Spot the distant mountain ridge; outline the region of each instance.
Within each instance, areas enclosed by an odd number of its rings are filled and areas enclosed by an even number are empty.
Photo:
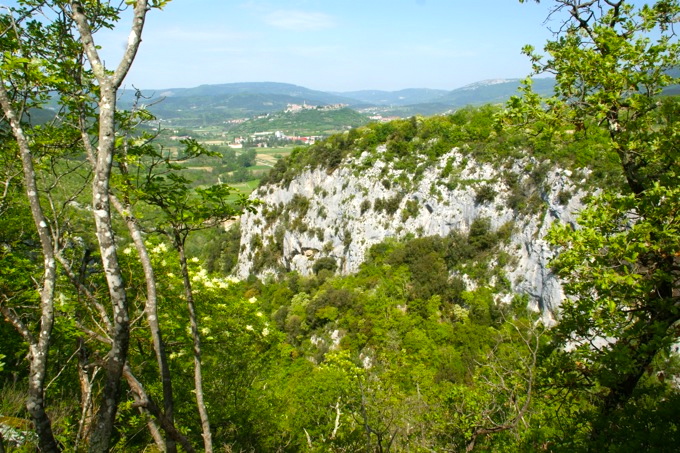
[[[192,88],[175,88],[163,90],[157,90],[158,94],[165,97],[201,97],[206,96],[217,97],[250,94],[258,95],[265,94],[287,97],[303,100],[310,99],[327,104],[347,103],[354,101],[352,99],[326,92],[308,89],[304,87],[291,84],[272,82],[243,82],[239,83],[234,83],[210,85],[202,85]]]
[[[424,88],[418,89],[413,88],[396,91],[369,90],[349,92],[333,92],[337,95],[355,99],[366,103],[381,106],[413,106],[421,104],[440,105],[450,108],[458,108],[467,105],[477,105],[487,103],[504,102],[516,93],[521,84],[521,79],[491,79],[473,83],[450,91]],[[551,94],[555,83],[553,78],[539,78],[534,80],[534,90],[543,95]]]
[[[349,98],[369,104],[386,106],[393,105],[403,106],[408,105],[428,103],[434,103],[449,92],[445,90],[441,90],[422,88],[411,88],[397,91],[365,90],[349,92],[334,92],[333,94]]]
[[[499,80],[495,79],[485,81],[477,82],[449,92],[445,95],[438,99],[438,102],[459,107],[466,105],[477,105],[491,103],[502,103],[508,100],[512,96],[518,94],[517,90],[521,85],[521,79],[515,79]],[[555,83],[554,78],[534,78],[532,88],[538,95],[549,96],[553,94]]]
[[[250,117],[284,110],[290,104],[324,105],[343,104],[355,110],[375,110],[386,116],[412,116],[418,114],[428,116],[458,109],[465,106],[504,102],[517,93],[521,83],[520,79],[495,79],[475,83],[451,91],[423,88],[412,88],[395,91],[369,90],[346,92],[327,92],[315,90],[292,84],[272,82],[251,82],[205,85],[192,88],[177,88],[150,90],[141,90],[146,97],[144,101],[152,112],[161,119],[196,125],[216,124],[230,119]],[[533,89],[541,95],[551,95],[555,79],[541,78],[534,80]],[[121,94],[120,106],[128,109],[135,100],[135,90],[127,90]]]

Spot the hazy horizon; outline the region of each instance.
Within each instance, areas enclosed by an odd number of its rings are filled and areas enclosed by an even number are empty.
[[[450,91],[483,80],[524,78],[531,73],[530,60],[520,52],[527,43],[540,50],[560,24],[560,15],[550,16],[551,1],[521,3],[517,0],[452,1],[448,0],[347,0],[340,2],[317,0],[247,0],[238,1],[210,0],[173,0],[161,10],[153,10],[147,15],[142,45],[124,85],[147,89],[190,88],[205,85],[274,81],[326,92],[344,92],[366,90],[397,91],[410,88],[424,88]],[[115,29],[101,31],[94,36],[104,60],[116,65],[127,43],[130,15],[128,10]],[[0,5],[15,5],[16,0],[0,0]],[[631,1],[638,6],[647,2]]]
[[[479,80],[465,85],[448,89],[444,89],[425,87],[418,87],[414,86],[391,90],[375,89],[372,88],[341,91],[333,90],[321,90],[293,83],[284,82],[280,82],[272,80],[256,81],[241,81],[217,83],[207,83],[191,86],[153,87],[155,86],[137,86],[135,83],[135,87],[144,91],[149,90],[165,91],[179,89],[177,90],[198,88],[202,86],[213,86],[247,84],[281,84],[295,86],[315,91],[324,92],[330,94],[342,94],[360,92],[391,92],[391,93],[409,90],[432,90],[448,92],[463,88],[479,83],[498,81],[513,81],[520,80],[523,78],[517,77],[515,78],[500,78]],[[124,83],[122,90],[133,88]],[[540,76],[537,78],[549,78]]]
[[[424,88],[450,91],[481,80],[523,78],[531,73],[530,61],[520,52],[524,44],[531,44],[540,49],[551,34],[544,23],[549,11],[547,4],[520,4],[518,0],[487,0],[483,2],[452,2],[448,0],[385,0],[330,2],[318,0],[297,0],[228,2],[215,0],[173,0],[162,11],[152,10],[148,16],[141,49],[126,82],[127,86],[158,89],[189,88],[204,85],[274,81],[326,92],[344,92],[366,90],[396,91],[412,88]],[[114,62],[128,40],[124,26],[97,38],[109,59]]]

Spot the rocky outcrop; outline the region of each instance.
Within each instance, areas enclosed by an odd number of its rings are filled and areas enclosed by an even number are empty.
[[[323,169],[305,170],[288,184],[280,183],[261,187],[251,195],[263,201],[257,212],[245,214],[241,220],[241,250],[236,272],[241,279],[253,273],[262,277],[281,271],[295,271],[308,276],[320,258],[329,257],[336,261],[339,273],[346,274],[357,272],[369,247],[390,237],[445,236],[454,230],[466,232],[474,220],[481,217],[488,218],[494,230],[510,224],[514,233],[503,249],[515,258],[505,270],[513,291],[528,294],[533,306],[550,318],[564,296],[560,283],[547,267],[552,253],[544,237],[553,222],[575,222],[575,213],[580,209],[583,192],[579,191],[570,171],[554,168],[530,158],[497,165],[479,162],[460,150],[454,149],[430,166],[413,170],[400,169],[394,164],[382,159],[386,147],[379,146],[376,152],[347,160],[333,172]]]

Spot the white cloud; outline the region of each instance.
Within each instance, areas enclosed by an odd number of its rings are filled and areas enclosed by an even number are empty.
[[[331,16],[323,13],[286,10],[279,10],[270,13],[265,16],[265,22],[270,25],[281,29],[301,31],[309,31],[320,30],[335,27],[335,22]]]

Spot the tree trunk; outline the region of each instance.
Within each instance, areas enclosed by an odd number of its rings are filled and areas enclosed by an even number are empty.
[[[81,391],[81,415],[74,445],[74,450],[78,451],[78,447],[81,441],[88,439],[94,415],[92,404],[93,388],[92,383],[99,370],[95,369],[91,376],[88,369],[90,366],[87,356],[84,341],[79,338],[78,367],[78,372]]]
[[[91,438],[90,452],[105,452],[109,450],[118,403],[123,366],[127,358],[129,342],[129,319],[127,307],[127,296],[117,256],[114,231],[112,226],[109,193],[109,184],[113,159],[115,132],[114,116],[116,101],[116,90],[107,86],[100,86],[99,145],[93,184],[93,211],[102,264],[109,291],[113,314],[112,319],[112,327],[109,333],[112,343],[104,364],[106,375],[102,398]]]
[[[163,392],[163,414],[168,423],[174,425],[174,401],[171,376],[164,343],[158,318],[158,307],[155,275],[141,231],[134,217],[126,213],[131,212],[131,207],[125,208],[118,199],[112,196],[112,202],[119,213],[125,220],[139,256],[145,276],[147,291],[145,309],[146,317],[149,327],[161,379]],[[168,438],[166,442],[166,453],[175,453],[177,449],[174,439]]]
[[[196,310],[193,298],[193,293],[188,268],[185,252],[183,239],[178,231],[175,229],[173,240],[179,254],[180,263],[189,314],[190,325],[193,344],[194,366],[194,382],[198,411],[200,416],[202,428],[202,434],[204,441],[204,448],[206,453],[212,453],[213,449],[209,418],[205,403],[202,382],[201,347]]]
[[[40,292],[40,313],[39,332],[36,339],[17,317],[13,317],[8,311],[3,310],[29,344],[29,361],[30,365],[28,389],[27,409],[33,419],[38,436],[40,448],[43,453],[60,451],[52,430],[50,420],[44,409],[44,389],[51,338],[54,321],[54,296],[56,277],[55,249],[50,230],[41,206],[29,142],[20,124],[20,114],[14,110],[7,92],[5,81],[0,78],[0,105],[9,123],[19,148],[24,172],[24,182],[31,211],[40,241],[44,263],[42,285]]]
[[[152,341],[162,383],[164,415],[174,427],[174,400],[172,386],[172,380],[158,317],[158,305],[156,279],[144,239],[136,218],[131,214],[132,208],[128,203],[124,204],[114,195],[110,193],[110,200],[115,209],[124,220],[139,256],[144,273],[147,290],[145,308],[146,319],[149,326]],[[90,143],[86,123],[81,115],[79,127],[87,154],[93,166],[96,166],[96,151]],[[169,437],[165,442],[165,451],[173,453],[177,451],[175,441]],[[121,163],[121,172],[127,175],[127,167]]]
[[[115,112],[117,91],[132,65],[140,43],[148,6],[147,0],[137,0],[134,5],[133,17],[126,49],[114,73],[108,72],[98,53],[88,18],[80,1],[70,1],[70,14],[76,25],[85,53],[99,85],[99,115],[98,146],[94,171],[93,190],[93,212],[103,268],[109,290],[113,315],[113,324],[109,335],[112,341],[111,348],[104,364],[106,375],[102,398],[91,438],[90,453],[107,452],[110,447],[110,441],[117,410],[123,367],[126,361],[129,343],[129,318],[127,308],[127,297],[121,271],[119,266],[111,219],[110,192],[110,181],[115,145]]]
[[[135,395],[135,399],[139,405],[149,411],[150,414],[154,416],[162,428],[166,433],[168,438],[179,444],[189,453],[195,453],[195,450],[185,437],[165,418],[156,404],[146,392],[141,384],[132,373],[128,365],[124,370],[125,377],[129,386]]]

